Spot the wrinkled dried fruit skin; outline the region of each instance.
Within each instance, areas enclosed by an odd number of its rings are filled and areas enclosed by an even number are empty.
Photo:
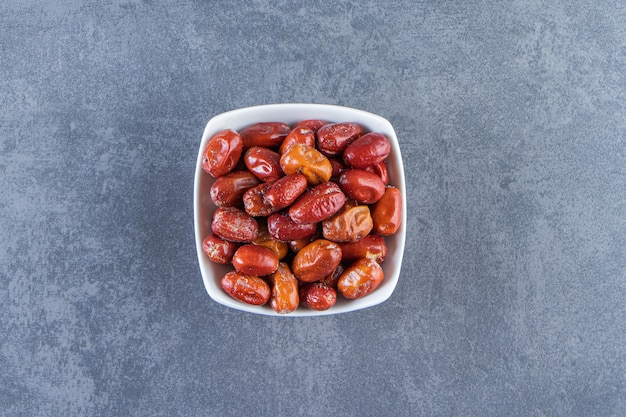
[[[292,263],[292,270],[297,279],[301,282],[313,282],[321,279],[332,273],[342,260],[342,254],[340,246],[336,243],[323,239],[318,239],[309,244],[296,253]]]
[[[342,153],[350,143],[360,137],[363,133],[362,127],[359,124],[346,122],[323,125],[317,130],[316,134],[317,142],[316,140],[317,147],[320,151],[327,156],[334,156],[341,155]]]
[[[388,236],[396,233],[399,228],[402,221],[402,196],[400,190],[395,187],[389,186],[388,185],[383,196],[373,207],[372,213],[373,225],[374,225],[373,230],[382,235]]]
[[[281,178],[284,174],[280,165],[280,156],[278,153],[264,147],[254,146],[255,147],[248,148],[244,154],[243,160],[249,171],[262,181],[267,182],[271,182]]]
[[[306,284],[300,287],[300,302],[302,306],[318,311],[322,311],[327,310],[335,304],[337,300],[336,290],[332,287],[324,283],[317,282]]]
[[[219,207],[241,207],[243,204],[242,198],[244,193],[249,189],[258,185],[261,182],[253,174],[247,171],[234,171],[216,179],[210,189],[210,196],[214,204]]]
[[[233,256],[239,245],[239,244],[225,240],[213,233],[212,233],[203,240],[202,249],[211,261],[221,264],[230,264]]]
[[[263,305],[269,300],[271,293],[270,288],[266,281],[259,277],[250,275],[243,274],[237,271],[230,271],[221,279],[221,285],[224,291],[233,298],[242,302],[253,305]]]
[[[336,242],[352,242],[357,241],[370,233],[373,227],[373,223],[370,212],[369,207],[365,205],[359,205],[351,207],[346,207],[340,212],[334,216],[322,222],[322,233],[324,238]]]
[[[291,130],[290,126],[281,122],[261,122],[249,126],[239,131],[241,137],[243,142],[243,148],[247,149],[254,146],[259,146],[269,148],[278,148]]]
[[[213,217],[212,226],[213,233],[224,239],[234,242],[250,242],[256,238],[258,234],[258,224],[256,220],[242,210],[232,207],[220,207],[215,210]]]
[[[389,175],[387,165],[385,161],[381,161],[381,162],[372,165],[365,168],[363,168],[367,171],[377,174],[381,179],[385,185],[389,185]]]
[[[365,169],[369,166],[374,165],[386,159],[390,153],[391,149],[391,144],[385,135],[376,132],[372,132],[364,135],[350,143],[346,148],[343,154],[343,160],[349,167]]]
[[[372,204],[379,200],[385,192],[385,185],[379,176],[371,172],[360,169],[347,169],[342,172],[338,179],[338,183],[344,193],[349,197],[363,204]]]
[[[289,249],[288,244],[285,242],[279,241],[273,238],[268,232],[266,223],[262,222],[259,226],[259,232],[256,239],[251,242],[254,244],[266,248],[272,251],[279,260],[284,258],[287,254]]]
[[[313,130],[313,132],[315,132],[321,127],[325,125],[331,123],[329,122],[324,120],[316,119],[306,119],[308,120],[303,120],[297,123],[296,122],[296,127],[302,127],[307,128]]]
[[[279,152],[281,155],[288,151],[290,148],[296,144],[304,144],[313,147],[315,146],[315,134],[313,130],[309,128],[305,127],[295,127],[287,136],[282,143],[279,149]]]
[[[343,273],[338,280],[337,287],[339,291],[345,298],[352,299],[360,298],[369,294],[379,286],[385,276],[381,266],[374,260],[365,258],[361,258],[351,264]]]
[[[256,217],[260,217],[267,216],[273,213],[275,210],[265,199],[265,195],[273,183],[262,183],[247,190],[244,194],[242,198],[244,206],[245,212],[251,216]]]
[[[208,142],[204,150],[202,160],[202,166],[203,170],[215,178],[225,175],[229,172],[236,166],[243,151],[243,142],[241,136],[233,130],[228,129],[219,132],[212,137]]]
[[[347,198],[338,185],[333,182],[326,182],[316,186],[302,194],[289,208],[289,214],[295,223],[315,223],[320,222],[332,216],[342,208]]]
[[[278,212],[270,215],[267,220],[268,231],[272,237],[280,241],[288,242],[309,237],[317,230],[317,224],[299,224],[294,222],[287,212]]]
[[[277,211],[287,207],[293,203],[296,199],[306,191],[308,183],[306,177],[299,173],[295,173],[282,177],[270,186],[265,195],[265,201],[273,207]]]
[[[303,174],[307,179],[309,185],[316,185],[328,181],[332,174],[332,166],[328,158],[313,147],[302,144],[296,144],[287,150],[280,158],[280,164],[283,171],[286,175],[297,173]]]
[[[269,277],[272,284],[272,291],[270,299],[270,305],[275,312],[281,314],[287,314],[292,312],[299,306],[299,295],[298,282],[297,280],[290,270],[287,263],[281,262],[279,265],[277,270]]]
[[[248,275],[262,276],[271,274],[277,270],[279,261],[275,254],[270,249],[252,244],[244,244],[238,248],[234,254],[232,261],[235,270]]]
[[[342,261],[349,262],[362,258],[366,258],[374,260],[381,264],[386,259],[387,247],[386,242],[383,236],[371,233],[355,242],[350,242],[340,243],[340,247],[342,248]]]

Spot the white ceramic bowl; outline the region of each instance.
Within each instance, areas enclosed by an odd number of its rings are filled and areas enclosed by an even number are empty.
[[[396,134],[390,122],[382,117],[365,111],[340,106],[317,104],[270,104],[229,111],[215,116],[206,125],[198,151],[194,187],[194,203],[195,235],[197,255],[204,284],[209,296],[217,302],[228,307],[258,314],[283,317],[316,316],[344,313],[374,306],[387,300],[395,289],[400,273],[405,243],[407,216],[405,179],[402,158]],[[254,123],[260,122],[277,121],[292,124],[304,119],[320,119],[332,122],[354,122],[363,126],[366,131],[373,131],[385,134],[391,142],[391,153],[387,160],[390,183],[400,189],[403,197],[403,205],[402,209],[403,221],[397,233],[386,238],[388,250],[386,258],[382,265],[386,277],[377,289],[365,297],[354,300],[346,300],[338,293],[337,303],[326,311],[316,311],[301,307],[288,314],[278,314],[273,311],[268,303],[262,306],[247,305],[228,296],[221,287],[221,279],[227,271],[232,270],[231,266],[217,264],[209,260],[202,250],[203,239],[211,232],[212,215],[216,208],[210,198],[209,191],[214,179],[202,169],[201,164],[203,151],[209,139],[216,133],[225,129],[239,130]]]

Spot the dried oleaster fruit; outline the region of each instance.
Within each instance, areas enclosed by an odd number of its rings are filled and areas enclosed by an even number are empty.
[[[309,185],[316,185],[327,181],[331,178],[332,172],[332,166],[328,158],[313,147],[303,144],[296,144],[287,150],[281,157],[280,162],[283,172],[287,175],[295,173],[301,173],[306,177]]]
[[[242,210],[232,207],[220,207],[214,212],[212,224],[212,229],[215,234],[224,239],[235,242],[250,242],[256,238],[258,234],[258,224],[256,220]]]
[[[221,285],[224,291],[233,298],[242,302],[253,305],[263,305],[269,300],[271,293],[270,287],[265,280],[257,276],[247,275],[237,271],[230,271],[221,279]]]
[[[311,282],[319,280],[325,277],[334,271],[341,261],[342,257],[342,252],[340,247],[337,243],[322,239],[318,239],[309,244],[297,252],[292,263],[292,270],[294,274],[300,282]]]
[[[368,205],[357,205],[350,207],[347,206],[337,214],[322,222],[322,233],[324,238],[336,242],[352,242],[357,241],[370,233],[373,227],[373,222]]]
[[[272,291],[270,299],[270,304],[273,310],[280,314],[285,314],[293,312],[298,306],[300,301],[299,298],[298,281],[290,270],[287,263],[280,262],[277,270],[269,277],[272,285]]]
[[[277,270],[279,262],[278,257],[269,249],[264,247],[252,244],[245,244],[237,249],[232,259],[232,263],[235,269],[236,270],[245,274],[260,276],[269,275]]]
[[[372,215],[374,230],[379,234],[387,236],[396,233],[400,226],[402,221],[402,196],[400,190],[395,187],[388,186],[385,190],[384,194],[373,207]]]
[[[338,290],[345,298],[352,299],[361,298],[369,294],[379,286],[385,276],[381,266],[374,260],[365,258],[361,258],[351,264],[343,273],[340,277],[337,286]]]
[[[305,284],[300,287],[300,301],[302,306],[318,311],[322,311],[327,310],[333,306],[334,306],[337,300],[337,295],[335,289],[331,286],[325,283],[317,282]]]
[[[344,194],[338,185],[332,182],[324,182],[307,191],[303,194],[290,206],[288,211],[291,218],[297,223],[316,223],[324,220],[330,217],[339,211],[344,205],[346,198]]]
[[[346,164],[351,167],[364,169],[370,166],[378,163],[386,159],[390,153],[391,149],[391,145],[386,136],[381,133],[373,132],[362,136],[349,144],[346,148],[343,154],[343,159]]]
[[[210,138],[203,152],[202,163],[203,170],[212,176],[216,178],[224,175],[231,171],[236,165],[240,157],[243,150],[243,142],[241,136],[233,130],[228,129],[219,132]]]

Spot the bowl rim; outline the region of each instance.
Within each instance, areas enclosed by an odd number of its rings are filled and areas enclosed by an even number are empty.
[[[331,104],[301,103],[277,103],[257,105],[229,110],[215,115],[209,119],[204,129],[200,143],[195,167],[193,200],[194,210],[194,233],[197,257],[204,286],[211,299],[220,304],[233,309],[268,316],[291,317],[313,317],[347,313],[373,307],[389,299],[397,286],[401,270],[406,238],[407,216],[407,205],[404,166],[397,136],[392,124],[385,118],[377,114],[356,108]],[[217,132],[224,129],[236,130],[257,122],[281,121],[292,125],[296,122],[304,119],[323,119],[333,122],[345,122],[354,121],[360,124],[368,131],[380,131],[388,137],[392,146],[390,170],[391,184],[401,190],[402,197],[402,212],[403,220],[398,231],[386,241],[393,241],[393,254],[388,252],[386,260],[382,265],[385,272],[385,278],[379,287],[366,297],[354,300],[343,300],[338,293],[338,304],[327,310],[321,311],[299,308],[289,314],[278,314],[267,304],[263,306],[253,306],[238,301],[227,295],[217,283],[216,270],[228,271],[228,266],[212,263],[201,250],[204,237],[201,211],[208,193],[202,192],[215,180],[201,169],[202,155],[207,142]],[[395,269],[389,266],[391,262],[395,264]],[[232,121],[239,120],[239,124]]]

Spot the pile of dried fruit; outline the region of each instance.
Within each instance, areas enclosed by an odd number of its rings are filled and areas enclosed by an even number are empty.
[[[217,207],[212,218],[212,233],[203,240],[203,252],[214,262],[233,265],[233,269],[222,278],[221,285],[225,292],[241,302],[257,305],[269,303],[276,313],[290,313],[300,306],[322,311],[333,306],[337,299],[337,292],[347,299],[360,298],[374,291],[382,282],[384,275],[381,265],[385,258],[387,249],[384,237],[396,233],[402,220],[402,197],[400,191],[390,183],[386,160],[392,149],[388,138],[381,133],[365,131],[359,124],[347,122],[337,123],[311,119],[299,122],[293,127],[281,122],[256,123],[239,131],[223,130],[211,137],[203,153],[202,168],[215,179],[209,195]]]

